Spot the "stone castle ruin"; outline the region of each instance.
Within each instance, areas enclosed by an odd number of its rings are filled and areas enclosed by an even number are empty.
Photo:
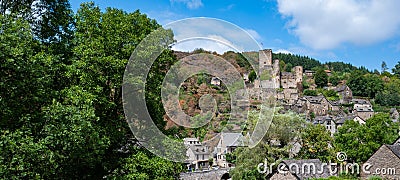
[[[258,52],[259,68],[259,78],[255,80],[253,86],[249,86],[249,90],[250,96],[254,100],[264,100],[271,97],[276,97],[280,101],[286,104],[295,104],[299,97],[299,91],[303,78],[303,66],[298,66],[294,67],[291,72],[281,72],[279,64],[279,60],[272,60],[272,49],[267,49],[265,50],[261,50]]]

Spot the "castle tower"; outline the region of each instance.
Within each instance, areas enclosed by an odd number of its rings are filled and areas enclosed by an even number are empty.
[[[302,83],[303,73],[303,67],[301,66],[295,66],[293,69],[293,71],[295,74],[296,79],[296,83]]]
[[[263,69],[267,69],[272,66],[272,50],[270,49],[266,49],[264,50],[260,50],[259,53],[259,64],[260,72],[264,71],[263,70]]]

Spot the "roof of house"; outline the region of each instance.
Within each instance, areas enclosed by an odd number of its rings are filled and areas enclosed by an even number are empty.
[[[189,146],[189,147],[195,155],[208,154],[210,154],[208,150],[209,149],[202,145],[192,145],[194,146]]]
[[[358,112],[374,112],[374,111],[372,108],[368,108],[361,107],[354,109]]]
[[[335,90],[335,91],[340,92],[344,91],[349,87],[346,85],[340,85],[342,86],[338,86]]]
[[[304,160],[286,160],[282,161],[288,168],[292,168],[293,169],[288,169],[289,171],[299,179],[319,178],[326,178],[331,176],[330,173],[328,166],[323,166],[321,161],[318,159],[306,159]],[[304,168],[305,172],[301,171],[304,170],[301,168],[311,165],[311,164],[314,165],[315,169],[315,173],[313,173],[313,171],[306,172],[309,170]],[[295,173],[295,169],[294,171],[293,167],[297,167],[293,165],[295,164],[300,168],[299,173]],[[321,168],[324,168],[322,171]]]
[[[400,145],[385,145],[399,158],[400,158]]]
[[[223,133],[221,134],[222,144],[225,145],[226,147],[243,146],[244,144],[243,139],[244,141],[243,135],[240,133]]]
[[[400,137],[392,144],[395,145],[400,145]]]
[[[337,117],[335,120],[336,124],[344,124],[345,122],[346,121],[352,119],[354,119],[354,116],[348,116],[344,117]]]
[[[340,106],[340,102],[338,101],[329,101],[331,105],[336,106]]]
[[[319,96],[304,96],[305,100],[306,99],[311,103],[321,103],[322,100],[326,98],[325,97],[321,95]]]
[[[366,104],[370,105],[371,104],[368,100],[362,99],[353,99],[350,101],[354,104]]]
[[[326,121],[329,121],[333,119],[331,116],[318,116],[314,118],[314,120],[313,124],[322,124]]]

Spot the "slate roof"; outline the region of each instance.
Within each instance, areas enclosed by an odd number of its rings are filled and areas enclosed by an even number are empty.
[[[227,147],[232,147],[243,146],[244,144],[243,139],[244,141],[243,135],[240,133],[222,133],[221,136],[222,140],[222,144]]]
[[[318,116],[314,118],[314,120],[313,124],[322,124],[326,121],[329,121],[333,119],[331,116]]]
[[[346,85],[342,85],[338,87],[335,89],[335,91],[340,92],[345,91],[348,86]]]
[[[354,109],[358,112],[374,112],[372,108],[368,108],[364,107],[366,108],[362,107],[361,107]]]
[[[366,104],[370,105],[371,104],[368,100],[362,99],[352,99],[351,102],[355,104]]]
[[[338,101],[329,101],[332,106],[340,106],[340,102]]]
[[[321,101],[326,97],[322,96],[306,96],[303,98],[307,99],[310,103],[321,103]]]
[[[400,145],[386,145],[396,156],[400,159]]]

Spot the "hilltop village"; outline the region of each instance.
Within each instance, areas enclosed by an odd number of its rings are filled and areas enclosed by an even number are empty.
[[[272,50],[268,49],[259,51],[259,64],[261,77],[257,79],[252,83],[249,82],[248,73],[244,74],[250,96],[252,100],[256,101],[264,98],[275,97],[278,102],[278,105],[283,106],[285,110],[289,110],[306,115],[307,119],[315,124],[322,124],[333,134],[337,132],[337,128],[341,126],[347,120],[353,120],[363,124],[375,114],[371,102],[366,98],[354,98],[352,91],[342,80],[336,87],[330,84],[322,89],[337,93],[338,98],[331,100],[322,94],[304,95],[306,91],[315,91],[317,86],[315,85],[314,78],[315,72],[310,70],[304,70],[302,66],[297,66],[293,67],[291,72],[282,72],[279,65],[280,60],[272,60]],[[393,120],[397,121],[400,115],[394,107],[390,112]],[[303,86],[303,81],[307,81],[311,85],[305,90]],[[272,75],[264,79],[263,77],[266,72]],[[330,76],[331,70],[325,70],[326,74]]]
[[[354,121],[360,124],[365,124],[375,113],[372,104],[368,98],[354,97],[351,89],[346,85],[346,81],[340,81],[336,87],[329,83],[327,86],[320,88],[324,91],[333,94],[334,98],[325,95],[319,91],[315,82],[315,72],[309,69],[305,69],[301,66],[292,67],[290,72],[281,70],[280,60],[272,58],[272,50],[266,49],[258,52],[252,52],[253,56],[258,57],[259,73],[259,77],[252,80],[250,77],[250,72],[243,72],[243,78],[246,84],[247,91],[249,94],[251,107],[255,107],[263,101],[272,98],[276,100],[276,106],[283,107],[282,111],[291,111],[304,116],[309,123],[316,125],[323,125],[332,137],[346,121]],[[242,145],[245,137],[239,132],[234,133],[220,133],[217,143],[210,145],[202,144],[198,137],[184,139],[184,143],[189,147],[187,152],[188,158],[186,162],[190,170],[209,169],[210,166],[222,168],[228,168],[235,165],[227,161],[227,154],[229,154]],[[393,122],[398,122],[399,114],[395,107],[390,110],[390,117]],[[222,86],[222,81],[216,77],[212,77],[208,83],[216,87]],[[291,153],[297,154],[302,146],[297,142],[291,150]],[[309,161],[318,161],[317,160],[302,160],[296,163],[306,163]],[[325,70],[326,76],[331,76],[331,70]],[[310,85],[304,88],[305,83]],[[319,165],[322,162],[318,160]],[[233,127],[233,130],[238,129]],[[254,56],[255,53],[259,55]]]

